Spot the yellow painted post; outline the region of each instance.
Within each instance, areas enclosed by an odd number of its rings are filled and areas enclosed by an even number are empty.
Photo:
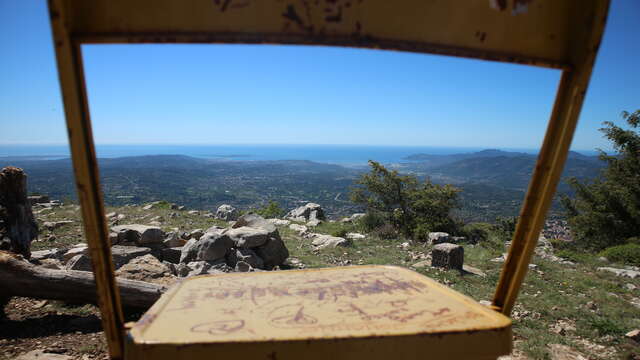
[[[549,209],[566,160],[588,85],[593,67],[604,29],[608,10],[608,1],[601,1],[599,10],[591,18],[591,23],[587,25],[587,47],[576,49],[572,55],[575,66],[570,70],[563,71],[554,106],[542,146],[519,218],[506,261],[504,265],[492,304],[493,308],[509,316],[513,307],[530,262],[542,227]]]
[[[77,189],[82,211],[85,234],[89,247],[96,284],[98,301],[110,355],[112,359],[122,359],[123,352],[124,319],[122,313],[119,294],[115,281],[103,204],[102,193],[99,182],[98,168],[92,134],[84,77],[80,44],[74,41],[66,26],[63,7],[59,0],[49,0],[49,10],[53,33],[59,79],[64,106]]]

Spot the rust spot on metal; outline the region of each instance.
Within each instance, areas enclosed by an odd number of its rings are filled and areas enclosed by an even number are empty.
[[[342,7],[340,6],[338,7],[338,11],[336,14],[332,15],[327,15],[325,18],[326,21],[331,22],[340,22],[342,19]]]
[[[512,15],[516,15],[518,14],[525,13],[528,11],[529,5],[533,0],[513,0],[513,2]]]
[[[309,32],[313,29],[311,28],[313,27],[305,26],[304,22],[300,16],[298,14],[293,4],[288,4],[286,10],[282,15],[284,18],[293,22],[298,25],[301,29]]]
[[[487,32],[476,31],[475,36],[477,38],[481,41],[479,42],[484,42],[487,34],[485,33]]]
[[[59,19],[60,15],[58,11],[54,10],[51,10],[50,13],[50,18],[51,20],[55,20]]]
[[[496,9],[500,11],[502,11],[506,10],[507,6],[507,0],[490,0],[490,7]]]

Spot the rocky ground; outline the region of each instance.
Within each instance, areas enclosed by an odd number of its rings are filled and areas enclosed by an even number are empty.
[[[343,221],[327,221],[320,206],[312,204],[293,210],[283,219],[262,219],[250,216],[241,217],[233,208],[222,208],[216,214],[183,208],[163,202],[107,209],[118,276],[170,285],[184,276],[234,271],[282,271],[287,269],[366,264],[391,264],[411,268],[482,302],[490,301],[509,245],[496,237],[479,244],[468,243],[463,239],[434,233],[429,244],[399,239],[384,239],[363,233],[355,223],[359,214]],[[640,269],[624,267],[595,257],[568,259],[557,256],[549,241],[541,241],[513,313],[515,350],[512,359],[640,359],[638,342],[624,335],[640,327]],[[105,345],[96,306],[14,297],[5,305],[6,319],[0,319],[0,358],[43,358],[42,354],[59,359],[87,359],[106,358]],[[40,230],[39,239],[32,244],[33,262],[50,268],[84,270],[91,269],[84,242],[78,206],[46,203],[33,208]],[[463,267],[463,271],[430,266],[441,261],[452,261]],[[451,252],[463,248],[464,266],[456,256],[440,258],[438,251]],[[128,319],[134,321],[142,314],[129,312]],[[437,243],[458,243],[453,246],[442,246]]]

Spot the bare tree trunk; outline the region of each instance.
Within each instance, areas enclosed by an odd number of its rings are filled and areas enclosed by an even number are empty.
[[[36,298],[61,300],[72,302],[97,303],[96,288],[93,273],[84,271],[62,270],[54,270],[41,267],[32,264],[18,256],[5,251],[0,251],[0,295],[5,296],[20,296]],[[120,290],[122,305],[127,308],[148,309],[169,287],[141,281],[117,279],[117,284]]]
[[[22,255],[27,258],[30,258],[30,249],[31,241],[38,236],[38,229],[31,209],[31,205],[27,197],[27,177],[22,169],[10,166],[4,168],[0,173],[0,242],[5,238],[9,238],[9,250]]]

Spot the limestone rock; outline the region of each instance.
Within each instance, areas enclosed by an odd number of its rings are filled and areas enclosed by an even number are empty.
[[[182,252],[182,247],[173,247],[169,248],[166,248],[162,249],[162,259],[167,262],[176,264],[180,263],[180,260]]]
[[[49,196],[45,195],[32,195],[27,197],[28,200],[32,206],[36,204],[48,203],[51,201],[50,200]]]
[[[245,226],[256,228],[259,228],[267,230],[269,234],[277,233],[277,228],[273,224],[262,217],[256,214],[252,213],[248,213],[238,218],[238,219],[232,226],[232,228],[239,228]]]
[[[358,233],[348,233],[347,232],[346,237],[352,240],[361,240],[366,238],[366,236],[362,234]]]
[[[140,257],[135,258],[130,261],[118,269],[115,273],[116,276],[122,277],[133,280],[145,281],[154,283],[167,284],[171,284],[176,280],[172,273],[171,269],[169,268],[152,255],[148,254]]]
[[[249,227],[250,226],[244,226],[236,228],[232,228],[223,233],[230,237],[233,241],[235,246],[241,248],[254,248],[262,245],[266,243],[270,237],[270,233],[266,229]]]
[[[118,244],[127,243],[132,243],[139,245],[158,243],[162,243],[165,238],[165,234],[159,227],[142,225],[140,224],[131,224],[127,225],[120,225],[112,227],[112,231],[118,233]]]
[[[205,231],[205,233],[223,233],[225,229],[225,228],[215,225],[213,226],[212,226]]]
[[[202,229],[194,229],[190,234],[191,238],[200,239],[200,236],[201,238],[203,234],[204,236],[204,230]]]
[[[216,261],[200,261],[190,262],[186,264],[180,264],[177,270],[179,276],[193,276],[209,274],[216,274],[225,272],[230,270],[229,269],[224,260],[220,260]]]
[[[238,262],[244,262],[248,264],[253,268],[264,269],[264,262],[253,250],[240,248],[233,251],[227,257],[227,262],[230,266],[235,267]]]
[[[449,234],[444,232],[430,232],[428,235],[429,243],[433,245],[444,243],[449,243]]]
[[[55,249],[51,249],[35,251],[31,252],[31,256],[30,260],[35,261],[40,261],[46,259],[54,258],[56,259],[61,258],[64,253],[67,252],[63,249],[59,249],[53,248]]]
[[[236,221],[238,218],[239,214],[238,210],[234,207],[230,205],[226,204],[224,204],[219,207],[218,208],[215,215],[215,218],[220,219],[226,221]]]
[[[115,269],[119,268],[133,259],[138,257],[145,256],[152,253],[152,249],[145,247],[126,246],[120,245],[116,245],[111,247],[112,257]]]
[[[187,264],[188,270],[189,268],[188,273],[186,276],[194,276],[207,274],[207,271],[211,268],[211,264],[205,261],[196,261],[194,262],[190,262]]]
[[[26,353],[24,353],[14,358],[14,360],[71,360],[72,358],[71,356],[62,354],[50,353],[45,352],[45,350],[41,349],[37,349]]]
[[[89,251],[88,247],[84,246],[80,247],[74,247],[70,249],[65,253],[62,256],[62,260],[65,264],[67,262],[76,256],[79,255],[83,254],[88,255]]]
[[[92,264],[90,259],[88,255],[82,254],[78,254],[80,255],[76,255],[72,258],[66,263],[65,268],[67,270],[88,271],[92,271]]]
[[[468,265],[463,265],[462,270],[466,273],[476,275],[482,277],[486,277],[486,273],[479,269],[475,267]]]
[[[285,262],[289,255],[289,251],[280,237],[276,232],[275,236],[270,237],[268,241],[263,245],[259,247],[253,249],[256,254],[263,260],[265,269],[269,269],[275,266],[281,265]]]
[[[117,244],[118,240],[118,234],[114,232],[110,231],[108,237],[109,243],[110,245],[114,245]]]
[[[267,221],[277,226],[287,226],[291,224],[291,220],[273,218],[271,219],[267,219]]]
[[[49,222],[45,222],[43,223],[43,227],[49,230],[53,230],[65,225],[73,223],[73,221],[67,220],[62,220],[64,221]]]
[[[312,203],[308,203],[305,205],[297,208],[290,211],[284,218],[294,221],[298,221],[305,222],[312,220],[326,220],[326,218],[323,210],[319,204]]]
[[[167,234],[165,239],[163,242],[164,245],[169,248],[185,246],[186,242],[184,239],[180,238],[177,232],[173,231],[168,233]]]
[[[196,260],[197,250],[196,246],[198,241],[197,239],[190,239],[182,248],[179,262],[182,263],[188,263]]]
[[[640,344],[640,329],[635,329],[625,334],[625,337],[630,340],[636,343],[636,344]]]
[[[330,235],[320,234],[316,234],[313,238],[312,245],[315,249],[322,249],[328,247],[342,247],[351,246],[352,244],[351,240],[340,237],[335,237]]]
[[[322,222],[321,220],[317,219],[311,219],[313,220],[309,220],[306,224],[307,227],[315,227],[321,224]]]
[[[152,253],[150,248],[142,247],[115,245],[111,249],[113,265],[115,269],[118,269],[132,259]],[[69,251],[77,249],[81,250],[67,262],[65,268],[69,270],[92,271],[91,263],[91,259],[89,255],[88,248],[74,248]],[[67,256],[68,252],[65,256]]]
[[[413,268],[422,268],[426,267],[430,265],[430,261],[426,260],[425,260],[418,262],[410,266]]]
[[[234,244],[232,240],[227,235],[208,233],[198,240],[192,239],[184,246],[182,251],[181,262],[185,262],[182,257],[185,255],[185,249],[188,251],[195,261],[212,261],[224,258],[228,251]],[[194,245],[190,248],[187,247],[191,241],[195,241]],[[186,258],[191,258],[188,254]]]
[[[246,262],[242,261],[238,261],[236,264],[235,269],[233,269],[237,272],[249,272],[253,269],[251,265]]]
[[[601,271],[607,271],[615,274],[616,276],[627,277],[634,279],[640,276],[640,271],[633,270],[627,269],[623,269],[608,267],[600,267],[596,270]]]
[[[301,236],[308,232],[308,228],[306,226],[297,224],[290,224],[288,228],[296,232]]]
[[[464,254],[464,250],[462,246],[454,244],[448,243],[442,243],[434,246],[431,253],[432,257],[432,266],[436,267],[440,267],[452,269],[456,269],[463,270]]]

